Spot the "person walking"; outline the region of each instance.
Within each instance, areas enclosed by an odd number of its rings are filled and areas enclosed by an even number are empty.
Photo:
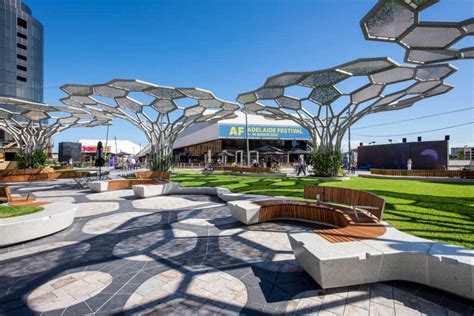
[[[301,172],[306,176],[306,163],[303,155],[302,154],[299,158],[298,163],[298,169],[297,176],[299,176]]]
[[[412,169],[412,163],[413,163],[411,158],[409,158],[407,162],[407,170],[411,171]]]

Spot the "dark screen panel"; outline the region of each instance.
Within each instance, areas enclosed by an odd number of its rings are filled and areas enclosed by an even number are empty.
[[[58,157],[60,162],[64,162],[67,161],[72,158],[74,162],[75,161],[80,161],[81,159],[81,143],[67,142],[63,142],[59,143],[59,150]]]
[[[407,169],[407,162],[411,157],[413,164],[412,169],[437,170],[443,170],[448,164],[448,141],[425,141],[423,142],[418,142],[391,144],[382,145],[364,146],[358,147],[357,166],[361,169]]]

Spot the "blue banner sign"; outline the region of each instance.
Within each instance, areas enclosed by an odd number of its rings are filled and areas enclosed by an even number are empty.
[[[281,126],[266,126],[248,125],[248,137],[254,139],[286,139],[291,140],[295,139],[302,140],[308,140],[310,137],[309,132],[305,129],[299,126],[287,126],[289,127]],[[245,125],[233,124],[223,124],[219,126],[219,138],[236,138],[243,139],[246,137],[245,132]]]

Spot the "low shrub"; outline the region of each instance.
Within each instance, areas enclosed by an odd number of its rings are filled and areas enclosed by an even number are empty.
[[[342,162],[343,156],[341,152],[337,150],[330,148],[320,148],[312,153],[311,162],[313,169],[314,175],[320,177],[334,177],[340,175],[342,172]]]

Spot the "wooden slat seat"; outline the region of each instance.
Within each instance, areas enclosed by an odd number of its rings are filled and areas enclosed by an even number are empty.
[[[321,230],[315,230],[314,232],[332,243],[344,242],[375,238],[384,234],[386,230],[384,226],[375,218],[369,213],[358,213],[357,217],[351,208],[343,207],[338,207],[315,202],[288,200],[266,200],[262,201],[254,201],[253,203],[260,206],[259,221],[260,222],[278,219],[295,219],[320,223],[335,227]]]
[[[333,205],[341,206],[348,206],[353,208],[365,210],[380,220],[382,219],[385,203],[384,199],[376,195],[369,192],[351,189],[334,187],[305,185],[304,189],[304,199],[313,199]],[[360,212],[356,213],[360,215]]]
[[[370,173],[374,175],[392,176],[409,177],[445,177],[468,178],[474,178],[474,170],[416,170],[382,169],[371,169]]]

